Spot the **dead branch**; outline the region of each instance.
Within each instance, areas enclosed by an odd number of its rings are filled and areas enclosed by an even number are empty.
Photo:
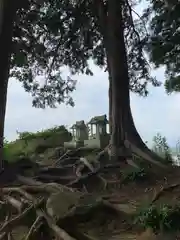
[[[117,162],[119,163],[109,164],[108,164],[95,170],[94,172],[91,172],[81,176],[75,180],[67,184],[67,186],[74,186],[79,183],[82,182],[86,181],[87,179],[96,175],[100,173],[106,172],[108,169],[113,168],[117,168],[121,166],[121,163]]]
[[[35,200],[35,198],[33,196],[22,189],[20,188],[16,188],[16,192],[17,192],[23,196],[28,200],[34,202]]]
[[[173,184],[169,186],[163,187],[163,185],[157,193],[156,189],[155,188],[155,193],[151,202],[153,203],[159,199],[163,194],[165,192],[171,191],[175,189],[173,188],[179,187],[180,185],[180,183],[177,183]]]
[[[81,162],[92,172],[94,172],[95,169],[94,168],[92,165],[86,158],[82,157],[80,158],[80,162]]]
[[[44,217],[44,218],[47,222],[48,225],[52,230],[58,238],[58,239],[67,240],[75,240],[77,239],[73,238],[66,232],[58,226],[56,224],[53,220],[53,219],[49,217],[46,213],[38,209],[37,212],[36,210],[38,216],[43,217]]]
[[[52,175],[58,175],[63,174],[63,175],[70,170],[71,170],[74,165],[75,164],[71,164],[71,165],[60,167],[44,167],[39,169],[38,173],[44,173]]]
[[[0,229],[0,235],[4,233],[5,232],[6,232],[10,229],[11,229],[15,226],[19,224],[25,216],[29,213],[35,208],[36,208],[43,203],[44,199],[42,199],[36,204],[32,204],[27,208],[20,214],[19,214],[15,217],[4,223],[2,227]]]
[[[23,206],[24,204],[13,197],[8,195],[4,195],[3,197],[2,195],[3,200],[10,204],[11,205],[16,209],[17,209],[18,213],[20,213],[23,208]]]
[[[38,216],[32,225],[27,235],[26,236],[25,240],[29,240],[33,234],[34,231],[36,230],[37,226],[41,220],[43,218],[40,216]]]
[[[81,177],[82,176],[81,172],[84,168],[84,165],[83,164],[79,164],[79,166],[77,166],[75,173],[77,177]]]
[[[28,189],[33,191],[33,189],[40,191],[41,188],[42,191],[46,191],[50,193],[54,192],[58,190],[67,189],[71,191],[72,191],[72,189],[66,186],[59,184],[52,182],[54,183],[46,183],[46,184],[42,182],[34,180],[34,179],[18,175],[18,180],[22,182],[22,183],[26,185],[26,184],[30,186],[24,186],[24,189]]]
[[[0,240],[6,239],[5,238],[7,234],[6,233],[6,232],[2,232],[4,233],[0,234]]]
[[[67,155],[68,157],[68,154],[73,153],[74,154],[78,152],[79,150],[84,149],[87,147],[86,144],[85,146],[77,148],[77,149],[70,150],[66,150],[68,151],[60,157],[56,162],[52,164],[52,167],[54,167],[58,165]]]
[[[73,179],[76,177],[72,176],[54,176],[46,174],[39,174],[36,178],[41,180],[45,180],[49,182],[50,180],[50,182],[54,182],[58,181],[56,182],[62,182],[60,183],[65,184],[69,181],[75,180]]]
[[[38,186],[42,184],[42,182],[34,180],[34,179],[28,177],[20,176],[22,175],[17,175],[17,180],[21,183],[25,185]]]
[[[73,189],[69,187],[59,184],[55,183],[41,183],[41,185],[33,186],[21,185],[23,186],[17,187],[4,187],[2,190],[3,193],[16,192],[27,192],[25,193],[29,195],[28,196],[29,200],[31,201],[32,197],[33,199],[34,202],[34,198],[33,196],[29,194],[29,192],[33,192],[38,193],[43,192],[41,193],[45,192],[50,194],[55,192],[60,191],[78,192],[80,192],[75,189]],[[31,196],[30,199],[29,197],[30,196]],[[27,195],[26,196],[27,198]]]

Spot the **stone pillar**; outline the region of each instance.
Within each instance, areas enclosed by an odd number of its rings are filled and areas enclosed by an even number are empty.
[[[78,128],[76,128],[76,140],[79,140],[80,135],[80,131],[79,133],[80,129]]]
[[[90,131],[90,135],[92,138],[93,134],[93,125],[91,123]]]
[[[75,132],[73,127],[72,129],[72,134],[74,140],[75,138]]]
[[[97,123],[96,126],[96,136],[99,137],[100,135],[99,129],[99,125]]]
[[[83,129],[80,128],[79,131],[79,140],[82,140],[83,138]]]
[[[105,135],[107,133],[106,128],[106,124],[104,124],[101,126],[102,132],[102,134]]]

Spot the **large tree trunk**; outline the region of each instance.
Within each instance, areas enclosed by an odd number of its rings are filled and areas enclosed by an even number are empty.
[[[122,7],[122,2],[118,0],[109,0],[108,5],[108,15],[107,19],[108,23],[108,38],[106,46],[107,59],[109,72],[109,98],[109,112],[111,127],[111,159],[118,160],[120,156],[122,160],[125,159],[133,153],[137,156],[141,157],[148,161],[157,165],[163,166],[155,160],[160,160],[162,159],[150,150],[148,148],[142,140],[140,136],[135,127],[131,112],[130,106],[129,85],[129,81],[127,59],[125,43],[124,38],[124,32],[121,5]],[[129,143],[127,148],[127,142]]]
[[[10,64],[10,60],[12,48],[12,39],[13,21],[15,16],[15,12],[16,12],[14,8],[15,3],[13,1],[7,0],[0,0],[0,172],[3,168],[3,149],[4,127],[5,115],[6,105],[7,91],[9,74]]]
[[[111,145],[112,143],[111,150],[112,157],[114,160],[118,160],[119,156],[124,157],[128,154],[125,150],[124,142],[126,139],[126,129],[125,129],[127,118],[126,120],[127,113],[126,115],[127,108],[130,104],[129,89],[129,81],[127,61],[126,51],[124,39],[124,31],[121,5],[122,7],[121,1],[117,0],[108,0],[108,43],[107,56],[110,67],[110,71],[112,87],[112,92],[111,90],[112,98],[112,109],[111,107],[112,115],[112,124]]]
[[[157,165],[163,166],[158,162],[162,162],[162,158],[155,153],[147,147],[147,146],[143,141],[136,128],[134,122],[131,110],[130,105],[126,107],[126,117],[127,121],[125,123],[124,129],[125,129],[127,140],[130,142],[131,146],[135,146],[135,148],[131,147],[132,154],[133,154],[146,160]],[[112,110],[111,112],[112,106],[112,85],[111,78],[109,78],[109,119],[111,119],[112,119]],[[111,120],[110,120],[110,124],[111,124]],[[113,127],[111,125],[111,128],[110,129]]]

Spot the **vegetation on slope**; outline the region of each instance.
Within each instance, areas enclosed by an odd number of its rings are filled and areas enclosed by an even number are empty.
[[[54,148],[63,146],[64,142],[69,141],[73,138],[72,137],[71,133],[67,130],[65,126],[58,126],[34,133],[30,132],[21,132],[17,134],[19,134],[18,139],[12,142],[9,142],[5,140],[4,148],[4,152],[5,160],[10,161],[8,162],[16,161],[22,156],[30,157],[32,154],[37,153],[43,153],[46,149],[50,148]]]
[[[86,182],[80,181],[78,185],[77,182],[72,180],[73,176],[77,180],[82,177],[72,175],[78,173],[70,167],[70,162],[77,170],[82,166],[82,162],[77,163],[79,156],[70,155],[64,157],[64,164],[62,159],[61,168],[54,168],[54,174],[51,169],[41,167],[37,170],[31,173],[24,172],[25,176],[31,176],[32,178],[42,182],[42,186],[45,190],[46,182],[52,182],[45,178],[51,176],[63,187],[67,190],[67,186],[73,187],[75,191],[78,186],[84,196],[84,202],[80,202],[77,208],[78,212],[81,206],[84,215],[88,214],[86,210],[95,212],[91,219],[91,225],[89,228],[90,222],[81,224],[73,228],[85,232],[84,227],[87,232],[91,230],[90,235],[100,236],[100,231],[104,232],[103,228],[110,229],[108,237],[111,238],[115,231],[115,225],[118,225],[118,229],[123,230],[126,240],[128,235],[138,234],[133,232],[138,228],[141,234],[144,230],[151,229],[153,234],[162,232],[173,232],[179,229],[179,225],[176,219],[179,218],[179,206],[178,200],[174,200],[174,205],[170,204],[169,196],[165,196],[167,201],[161,200],[162,196],[154,198],[154,190],[160,186],[164,186],[164,176],[168,177],[166,172],[158,169],[158,173],[153,175],[153,169],[143,168],[139,165],[139,169],[133,167],[128,165],[123,167],[112,169],[105,172],[100,172],[93,177],[93,182],[88,177]],[[71,139],[71,135],[64,126],[60,126],[35,133],[30,133],[26,132],[20,133],[18,138],[15,142],[6,143],[4,150],[8,161],[17,161],[22,156],[28,156],[22,160],[30,159],[32,154],[36,154],[35,162],[37,159],[38,154],[43,155],[43,161],[47,159],[47,150],[51,148],[53,152],[58,147],[62,147],[64,141],[67,141],[67,138]],[[164,137],[158,134],[154,137],[155,151],[160,154],[170,153],[170,150]],[[66,193],[61,192],[57,197],[58,206],[62,206],[60,210],[64,212],[66,210],[63,204],[67,204]],[[120,213],[117,217],[112,211],[107,210],[107,207],[116,209]],[[76,234],[68,229],[60,222],[60,226],[70,234]],[[103,219],[107,219],[107,221],[101,220],[102,216],[102,204],[108,203],[106,207],[103,211]],[[96,200],[98,193],[98,199],[105,195],[105,201]],[[53,211],[57,212],[55,202],[53,202]],[[130,226],[133,230],[124,231],[124,228],[128,228]],[[85,171],[79,171],[86,176],[86,168]],[[88,193],[84,192],[83,183]],[[171,200],[175,194],[171,192]],[[73,198],[74,192],[69,196]],[[36,150],[40,147],[42,151]],[[56,140],[58,135],[59,141]],[[174,171],[172,176],[174,179]],[[8,190],[4,187],[4,191]],[[50,195],[48,199],[52,199]],[[61,205],[58,204],[61,200]],[[74,218],[78,217],[75,214]],[[102,239],[105,239],[104,234]],[[108,195],[110,198],[106,199]],[[179,197],[179,193],[176,195]],[[89,197],[91,195],[93,199]],[[159,202],[159,198],[162,203]],[[87,199],[85,198],[87,194]]]
[[[25,156],[29,158],[30,157],[35,154],[38,155],[38,154],[42,154],[48,149],[52,149],[52,151],[55,151],[55,148],[59,147],[63,147],[64,142],[72,140],[72,136],[65,126],[56,126],[51,128],[42,130],[34,133],[35,132],[27,132],[29,131],[22,132],[18,132],[18,137],[15,141],[9,142],[6,139],[4,142],[4,152],[5,158],[8,162],[12,162],[16,161],[20,158]],[[153,141],[152,150],[157,154],[161,156],[163,162],[168,164],[172,164],[172,152],[169,146],[165,137],[161,136],[161,134],[157,133],[157,135],[153,137]],[[43,157],[46,158],[46,156]]]

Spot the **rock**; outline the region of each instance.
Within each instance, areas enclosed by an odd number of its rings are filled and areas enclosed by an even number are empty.
[[[76,192],[59,191],[57,192],[52,194],[48,199],[46,205],[47,213],[52,217],[56,219],[59,219],[64,217],[72,208],[72,207],[77,205],[79,201],[80,197],[80,194]]]

